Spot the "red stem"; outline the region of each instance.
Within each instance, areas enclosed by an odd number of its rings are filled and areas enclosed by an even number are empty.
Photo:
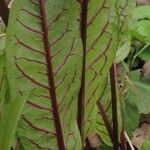
[[[113,127],[113,149],[115,150],[119,150],[119,146],[118,133],[118,122],[117,107],[117,98],[116,93],[117,95],[116,84],[117,80],[115,79],[117,78],[116,71],[116,65],[117,64],[113,63],[111,68],[110,71],[110,75],[111,89],[111,93],[112,107],[112,111]]]
[[[127,150],[126,141],[125,134],[124,133],[124,129],[122,129],[121,134],[121,150]]]
[[[84,131],[83,127],[84,117],[84,112],[85,96],[85,73],[86,57],[86,52],[87,46],[86,42],[87,30],[87,14],[88,4],[88,0],[82,0],[79,2],[81,5],[81,18],[80,29],[82,42],[83,48],[83,53],[82,68],[81,85],[78,98],[78,108],[77,121],[81,136],[82,140],[83,143],[84,140]]]

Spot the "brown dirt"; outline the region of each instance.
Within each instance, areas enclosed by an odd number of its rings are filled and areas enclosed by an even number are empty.
[[[146,140],[149,138],[150,138],[150,124],[146,123],[144,123],[141,125],[142,126],[138,128],[134,131],[132,140],[132,144],[138,148],[140,150],[140,149],[142,145],[145,141]]]

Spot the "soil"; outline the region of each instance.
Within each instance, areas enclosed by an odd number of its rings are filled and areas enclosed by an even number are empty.
[[[142,145],[145,141],[146,140],[150,138],[150,114],[146,115],[142,115],[141,120],[140,127],[135,130],[133,134],[132,143],[134,146],[140,150],[140,149]]]

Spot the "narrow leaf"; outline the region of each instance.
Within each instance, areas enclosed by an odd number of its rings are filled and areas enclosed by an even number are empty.
[[[101,91],[103,88],[103,80],[107,73],[112,63],[115,53],[117,46],[117,42],[115,42],[117,37],[117,32],[116,28],[117,28],[115,4],[116,0],[108,0],[110,1],[102,0],[97,0],[91,1],[83,0],[79,1],[80,9],[80,33],[83,47],[82,48],[83,57],[82,60],[82,73],[81,84],[78,102],[78,125],[81,133],[82,139],[83,139],[89,135],[94,131],[96,131],[96,127],[97,107],[96,103],[99,99]]]

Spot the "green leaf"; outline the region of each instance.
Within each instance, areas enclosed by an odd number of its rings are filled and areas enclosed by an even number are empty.
[[[6,103],[5,99],[7,91],[7,84],[5,65],[5,49],[6,35],[3,29],[3,25],[0,24],[0,119],[1,117],[1,113],[4,108],[5,103]]]
[[[120,19],[119,26],[119,46],[117,50],[116,56],[116,60],[114,60],[118,63],[125,59],[129,53],[131,49],[131,35],[129,25],[131,21],[132,17],[132,13],[133,9],[135,6],[135,1],[133,0],[130,1],[118,0],[118,10]]]
[[[6,33],[6,29],[5,25],[1,20],[0,23],[0,35],[5,34]]]
[[[101,95],[101,91],[103,90],[104,86],[104,84],[103,79],[106,77],[115,55],[115,52],[117,48],[117,44],[118,44],[116,40],[118,38],[117,31],[118,23],[116,20],[118,19],[116,14],[116,10],[115,6],[116,2],[115,0],[104,1],[106,0],[99,1],[101,0],[93,0],[88,3],[88,7],[87,14],[88,14],[87,21],[87,30],[86,28],[87,36],[81,39],[86,40],[86,59],[85,72],[82,74],[85,78],[85,106],[84,111],[85,109],[84,126],[84,136],[86,137],[92,133],[97,130],[95,124],[96,126],[97,114],[97,107],[96,103]],[[82,19],[81,22],[83,21]]]
[[[89,1],[85,0],[82,2],[71,0],[70,1],[64,0],[57,1],[55,0],[50,1],[42,0],[37,1],[29,0],[15,0],[11,9],[10,18],[7,32],[6,49],[6,70],[10,93],[10,106],[15,109],[15,105],[18,101],[22,104],[18,105],[18,110],[14,119],[13,128],[9,134],[14,133],[17,121],[19,123],[16,131],[21,143],[25,150],[34,149],[32,150],[43,149],[75,149],[79,150],[82,149],[81,143],[81,139],[79,131],[76,120],[78,111],[82,113],[83,107],[82,103],[78,106],[77,102],[80,102],[79,91],[81,92],[81,100],[85,101],[85,116],[80,116],[84,124],[84,138],[86,138],[91,132],[96,131],[97,115],[98,112],[96,103],[99,99],[104,88],[104,82],[115,55],[118,44],[118,22],[119,20],[116,8],[116,0],[103,1],[97,0]],[[7,141],[12,141],[9,136],[7,140],[6,138],[1,139],[1,143],[4,143],[3,147],[7,150],[10,145]],[[4,119],[2,120],[6,123],[6,127],[3,132],[6,131],[9,122]],[[23,111],[22,109],[24,102],[24,97],[27,98]],[[14,117],[10,115],[9,121],[11,122]],[[20,115],[20,121],[17,120]]]
[[[1,35],[0,33],[0,54],[1,56],[4,52],[5,44],[6,40],[6,36],[3,32]]]
[[[77,8],[78,8],[78,2],[72,0],[70,1],[50,1],[40,0],[34,3],[34,2],[27,0],[16,0],[13,4],[10,14],[10,18],[8,28],[6,46],[6,68],[10,91],[11,101],[14,100],[17,95],[20,95],[18,100],[22,102],[24,97],[26,96],[27,91],[31,90],[24,108],[22,112],[21,118],[18,124],[17,133],[24,148],[27,149],[37,149],[38,145],[42,148],[63,149],[66,145],[67,149],[78,148],[76,149],[81,149],[81,142],[79,133],[76,122],[76,115],[77,107],[76,103],[80,85],[81,67],[81,45],[79,25],[77,18],[81,15]],[[8,139],[3,138],[4,143]],[[13,121],[17,122],[16,117]]]
[[[113,147],[109,147],[109,146],[103,144],[103,145],[98,148],[97,150],[113,150]]]
[[[105,89],[103,89],[103,93],[101,93],[102,96],[101,97],[98,104],[98,109],[99,111],[97,117],[97,123],[96,128],[97,126],[97,132],[100,137],[104,143],[110,146],[112,146],[112,133],[113,131],[111,123],[112,121],[112,111],[111,107],[112,109],[111,94],[111,88],[109,84],[108,83],[107,78],[105,79],[104,80],[105,86],[104,84]]]
[[[150,82],[148,81],[144,81],[140,78],[140,74],[139,70],[137,71],[133,71],[129,73],[129,80],[127,80],[129,89],[129,95],[128,97],[130,101],[133,101],[138,108],[139,113],[142,114],[140,113],[146,114],[150,112],[150,106],[149,108],[150,102],[149,98],[150,96]]]
[[[125,129],[125,131],[129,134],[127,135],[132,136],[132,134],[136,127],[137,128],[139,124],[140,115],[138,109],[137,104],[133,103],[135,102],[133,101],[129,98],[129,94],[131,94],[127,92],[126,96],[122,99],[121,105],[122,115],[123,125]]]
[[[141,52],[139,56],[142,60],[146,61],[149,61],[150,59],[150,46],[149,46],[145,49],[144,50],[142,53]]]
[[[131,27],[132,35],[138,39],[146,43],[149,43],[150,41],[150,19],[149,21],[150,17],[149,19],[150,10],[150,6],[141,6],[136,8],[135,8],[133,12],[133,21],[130,27]]]
[[[16,100],[12,101],[8,104],[7,105],[1,115],[0,126],[0,135],[3,135],[1,136],[0,137],[0,145],[1,149],[5,149],[6,150],[10,149],[10,147],[12,144],[14,137],[18,121],[20,117],[26,98],[23,99],[25,100],[20,101],[20,100],[18,97]]]
[[[83,39],[78,38],[83,35],[80,32],[80,22],[77,21],[77,17],[82,22],[80,15],[82,11],[81,4],[73,0],[69,2],[65,1],[40,1],[35,4],[29,1],[25,1],[21,0],[14,3],[11,12],[7,35],[6,60],[7,58],[6,67],[10,88],[11,100],[20,93],[24,96],[29,87],[31,88],[31,92],[28,98],[22,117],[19,122],[17,132],[25,149],[37,149],[37,144],[42,148],[53,148],[57,149],[66,145],[67,149],[71,149],[75,147],[80,150],[81,146],[80,137],[76,122],[77,106],[78,92],[79,94],[82,62],[82,43],[84,46]],[[85,99],[87,104],[85,119],[85,130],[86,136],[93,129],[93,125],[90,124],[91,120],[93,122],[95,114],[97,114],[96,104],[95,103],[99,97],[99,91],[103,82],[102,77],[106,76],[115,54],[117,43],[115,43],[117,34],[116,29],[116,19],[115,12],[111,14],[110,12],[114,9],[115,4],[113,0],[108,2],[95,0],[88,3],[88,18],[87,22],[88,26],[87,31],[87,40],[86,69],[86,91]],[[95,95],[92,94],[95,90]],[[108,6],[111,9],[107,9]]]
[[[132,18],[135,20],[146,19],[150,19],[150,15],[149,17],[150,11],[150,6],[140,6],[138,7],[137,7],[134,9]]]
[[[150,91],[150,87],[149,89],[150,82],[146,81],[146,82],[141,79],[139,70],[135,70],[137,71],[132,71],[128,73],[128,78],[126,75],[125,78],[124,88],[123,90],[124,96],[121,103],[122,116],[123,122],[124,127],[129,136],[132,136],[132,132],[138,127],[140,118],[140,114],[146,114],[150,112],[150,108],[149,106],[150,100],[149,102]],[[123,77],[122,80],[124,80]]]
[[[149,139],[145,141],[141,148],[141,150],[146,150],[150,149],[150,140]]]
[[[119,62],[123,60],[128,54],[130,51],[131,37],[129,31],[129,26],[128,28],[129,23],[131,20],[131,15],[133,7],[135,7],[135,1],[124,1],[120,0],[116,2],[119,19],[119,28],[117,29],[119,33],[118,35],[119,41],[119,47],[117,50],[116,59],[115,61]],[[113,139],[110,134],[112,134],[109,132],[112,132],[112,123],[111,125],[112,119],[111,98],[111,94],[110,85],[109,81],[107,86],[106,83],[107,82],[106,78],[103,78],[103,87],[107,88],[104,90],[105,89],[98,90],[102,92],[100,92],[101,97],[99,100],[101,107],[102,107],[97,116],[97,123],[96,125],[97,131],[99,135],[104,143],[110,146],[112,146],[112,141]],[[121,129],[122,131],[122,121],[120,109],[120,100],[119,91],[117,91],[117,98],[118,104],[117,102],[118,108],[118,119],[119,133],[118,137],[120,134]],[[108,122],[110,127],[109,127],[111,131],[108,131],[108,125],[106,128],[106,122],[105,124],[104,119],[107,118]],[[104,114],[101,113],[104,112]]]
[[[125,43],[120,47],[119,48],[117,51],[116,56],[116,63],[118,63],[124,60],[128,55],[130,51],[131,47],[131,43],[132,42],[128,41]]]
[[[145,40],[146,41],[150,41],[150,34],[149,36],[150,32],[150,21],[148,20],[141,20],[143,21],[139,21],[136,25],[137,32],[141,35],[142,35]]]
[[[5,62],[5,55],[3,54],[4,55],[0,55],[0,120],[1,118],[1,113],[4,108],[4,106],[7,101],[5,101],[6,97],[7,89],[7,85],[6,74],[4,66]]]

